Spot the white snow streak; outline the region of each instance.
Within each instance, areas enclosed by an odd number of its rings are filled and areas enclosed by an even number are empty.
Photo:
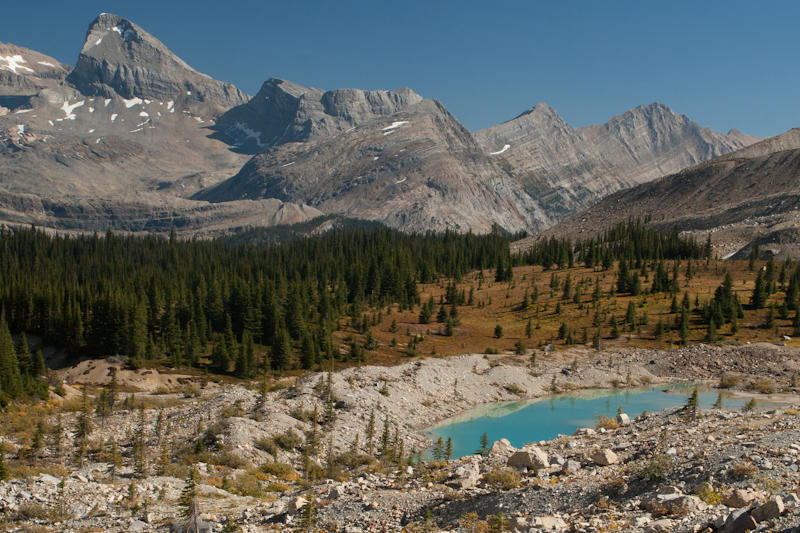
[[[108,106],[111,102],[113,100],[109,98],[104,100],[104,107],[108,107]]]
[[[386,127],[382,129],[382,131],[386,131],[393,130],[399,127],[408,123],[408,121],[396,121],[391,124],[391,125]]]
[[[136,105],[142,104],[143,100],[137,97],[135,97],[131,99],[124,99],[123,97],[123,101],[124,103],[126,108],[130,108]]]
[[[56,68],[56,66],[51,63],[47,62],[39,61],[38,64],[46,66],[53,68]]]
[[[65,113],[65,119],[71,120],[75,120],[76,116],[72,113],[75,109],[84,105],[86,101],[80,101],[70,105],[68,100],[64,100],[61,110]]]
[[[505,144],[501,150],[494,152],[490,152],[489,156],[490,155],[498,155],[503,153],[507,151],[511,147],[509,144]]]
[[[23,109],[21,110],[15,111],[15,114],[23,114],[28,113],[33,111],[33,109]]]
[[[140,118],[141,117],[149,117],[149,114],[147,112],[143,111],[139,113]]]
[[[404,178],[400,180],[395,182],[395,184],[400,184],[406,181],[407,179],[407,177],[404,177]]]
[[[116,114],[112,114],[110,118],[112,123],[113,122],[114,122],[118,116],[118,114],[114,113]]]
[[[26,60],[20,55],[11,55],[7,56],[0,56],[0,63],[5,62],[7,64],[4,66],[0,64],[0,69],[8,70],[18,75],[18,69],[25,70],[29,72],[34,72],[34,70],[28,67],[22,65],[22,63],[26,63]]]
[[[293,162],[288,163],[281,166],[281,168],[287,167],[292,165],[296,162],[293,161]]]
[[[169,110],[172,110],[174,106],[174,101],[171,100],[167,102],[167,106]]]
[[[383,133],[383,136],[386,136],[391,134],[395,132],[397,130],[389,130],[391,131],[387,131]]]

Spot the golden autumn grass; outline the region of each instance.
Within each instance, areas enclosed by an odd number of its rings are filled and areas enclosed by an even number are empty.
[[[616,283],[616,271],[599,271],[582,267],[545,271],[540,267],[515,267],[512,282],[494,282],[494,270],[483,270],[483,281],[479,272],[474,272],[457,282],[458,291],[473,292],[474,305],[458,306],[459,323],[451,336],[444,336],[444,325],[436,321],[436,315],[450,279],[442,279],[436,283],[419,285],[422,303],[433,297],[436,304],[430,324],[419,324],[419,308],[400,312],[396,308],[367,311],[370,317],[380,318],[370,331],[379,344],[378,349],[366,352],[367,363],[395,364],[409,358],[408,344],[414,335],[424,337],[417,345],[417,355],[446,356],[467,353],[482,353],[488,348],[511,352],[520,341],[528,348],[540,348],[552,343],[557,351],[567,347],[565,340],[557,338],[562,322],[570,326],[575,345],[583,344],[584,329],[589,347],[597,327],[593,325],[596,308],[592,301],[596,279],[600,280],[602,296],[599,302],[603,319],[600,326],[602,349],[640,347],[664,349],[680,345],[675,314],[669,312],[673,295],[665,293],[637,295],[610,294]],[[717,330],[718,343],[733,342],[776,341],[792,333],[791,317],[782,320],[776,313],[776,328],[764,329],[768,309],[750,309],[748,305],[759,265],[752,272],[748,268],[748,261],[729,261],[694,262],[695,273],[690,281],[685,279],[686,261],[681,263],[679,303],[687,292],[693,309],[696,299],[702,304],[712,298],[715,290],[723,281],[727,268],[734,278],[734,288],[744,306],[744,318],[739,320],[739,329],[734,335],[727,324]],[[697,313],[691,313],[689,343],[706,342],[707,329]],[[633,331],[622,325],[630,300],[634,302],[638,323],[647,313],[647,323],[638,325]],[[578,303],[563,297],[563,283],[568,275],[574,287],[581,285],[583,289]],[[334,335],[343,345],[349,338],[361,343],[365,337],[343,322],[343,330]],[[525,310],[520,309],[526,290],[530,296],[536,285],[539,297]],[[654,333],[659,320],[673,328],[659,340]],[[611,316],[619,323],[619,338],[611,338]],[[768,300],[779,306],[785,295],[779,290]],[[559,279],[560,289],[551,290],[551,278],[554,274]],[[643,289],[650,289],[653,275],[649,271],[649,279],[643,282]],[[494,337],[497,324],[504,331],[501,338]],[[525,333],[529,319],[533,325],[530,338]],[[672,262],[667,262],[668,271],[672,271]]]

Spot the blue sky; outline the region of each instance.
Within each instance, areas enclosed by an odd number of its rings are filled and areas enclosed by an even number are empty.
[[[70,1],[6,2],[0,15],[0,40],[29,47],[74,65],[88,25],[99,12],[112,12],[132,20],[157,37],[192,66],[254,95],[264,80],[274,76],[321,88],[355,87],[369,89],[409,86],[426,97],[440,99],[469,129],[480,129],[511,118],[542,100],[556,109],[570,124],[577,126],[601,122],[634,106],[659,101],[720,132],[735,128],[759,136],[775,135],[800,124],[798,53],[800,49],[800,3],[793,1],[742,2],[738,1],[502,1],[321,1],[208,1],[178,2],[141,0],[124,2]]]

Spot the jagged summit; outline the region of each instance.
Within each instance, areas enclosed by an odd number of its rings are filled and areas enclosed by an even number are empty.
[[[541,203],[554,220],[559,220],[593,204],[605,196],[621,189],[645,182],[751,144],[758,139],[737,132],[722,134],[701,126],[663,104],[655,102],[637,107],[609,119],[606,123],[577,128],[570,126],[550,107],[541,103],[511,120],[490,128],[476,132],[476,137],[489,154],[503,160],[502,167],[518,179],[528,193]]]
[[[87,95],[110,97],[115,93],[125,98],[143,98],[184,102],[188,105],[203,104],[210,107],[212,111],[220,111],[246,102],[246,96],[232,84],[218,81],[195,70],[167,48],[163,43],[134,23],[116,15],[103,13],[91,23],[75,68],[68,78],[68,82]]]
[[[714,243],[725,256],[747,248],[748,243],[761,240],[763,249],[771,249],[772,253],[798,256],[797,224],[800,187],[797,177],[800,173],[800,130],[795,129],[664,177],[616,193],[550,229],[546,234],[586,238],[605,228],[632,217],[643,219],[648,216],[655,225],[665,229],[676,227],[682,231],[694,231],[702,239],[710,232]]]
[[[291,142],[304,142],[340,133],[380,116],[387,116],[422,101],[422,97],[407,87],[394,90],[367,91],[356,89],[338,89],[328,91],[307,87],[280,78],[269,78],[262,86],[257,95],[246,104],[233,108],[219,118],[216,128],[220,135],[237,144],[243,152],[256,153],[268,147]]]
[[[271,147],[252,158],[235,177],[199,194],[197,198],[216,202],[237,199],[279,198],[285,201],[306,203],[324,212],[375,220],[405,231],[419,232],[447,229],[485,233],[497,225],[512,231],[543,227],[545,217],[528,195],[483,152],[470,131],[463,127],[439,101],[426,99],[388,115],[375,114],[375,109],[401,96],[391,91],[371,92],[344,90],[314,96],[313,102],[328,111],[324,116],[319,115],[319,125],[331,125],[333,109],[344,101],[348,101],[347,112],[363,111],[362,122],[339,133],[321,136],[326,130],[311,130],[315,137],[304,142],[286,143]],[[357,121],[349,114],[350,123],[343,119],[334,126],[340,129]],[[415,98],[415,93],[406,91],[404,98]],[[374,104],[365,109],[364,102]]]

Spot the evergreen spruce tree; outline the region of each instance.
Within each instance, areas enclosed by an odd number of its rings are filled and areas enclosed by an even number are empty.
[[[489,445],[488,434],[484,432],[481,436],[480,441],[480,447],[477,451],[478,454],[484,456],[488,455],[489,451]]]
[[[759,270],[756,279],[750,302],[752,307],[759,309],[766,307],[767,295],[767,290],[762,271]]]
[[[311,533],[316,531],[317,516],[316,511],[316,505],[314,499],[313,492],[309,492],[306,498],[306,502],[300,510],[298,522],[294,531],[306,533]]]
[[[690,396],[687,400],[685,408],[686,413],[692,418],[696,418],[699,405],[698,389],[696,387]]]
[[[5,444],[2,442],[0,442],[0,481],[4,481],[10,478],[8,467],[6,463],[5,456]]]
[[[197,480],[198,478],[197,471],[192,467],[190,469],[179,499],[179,505],[182,517],[187,520],[187,523],[193,522],[194,531],[198,531],[197,526],[197,521],[199,521],[198,508]]]
[[[370,416],[367,427],[367,453],[371,456],[374,452],[375,423],[375,412],[374,408],[370,411]]]

